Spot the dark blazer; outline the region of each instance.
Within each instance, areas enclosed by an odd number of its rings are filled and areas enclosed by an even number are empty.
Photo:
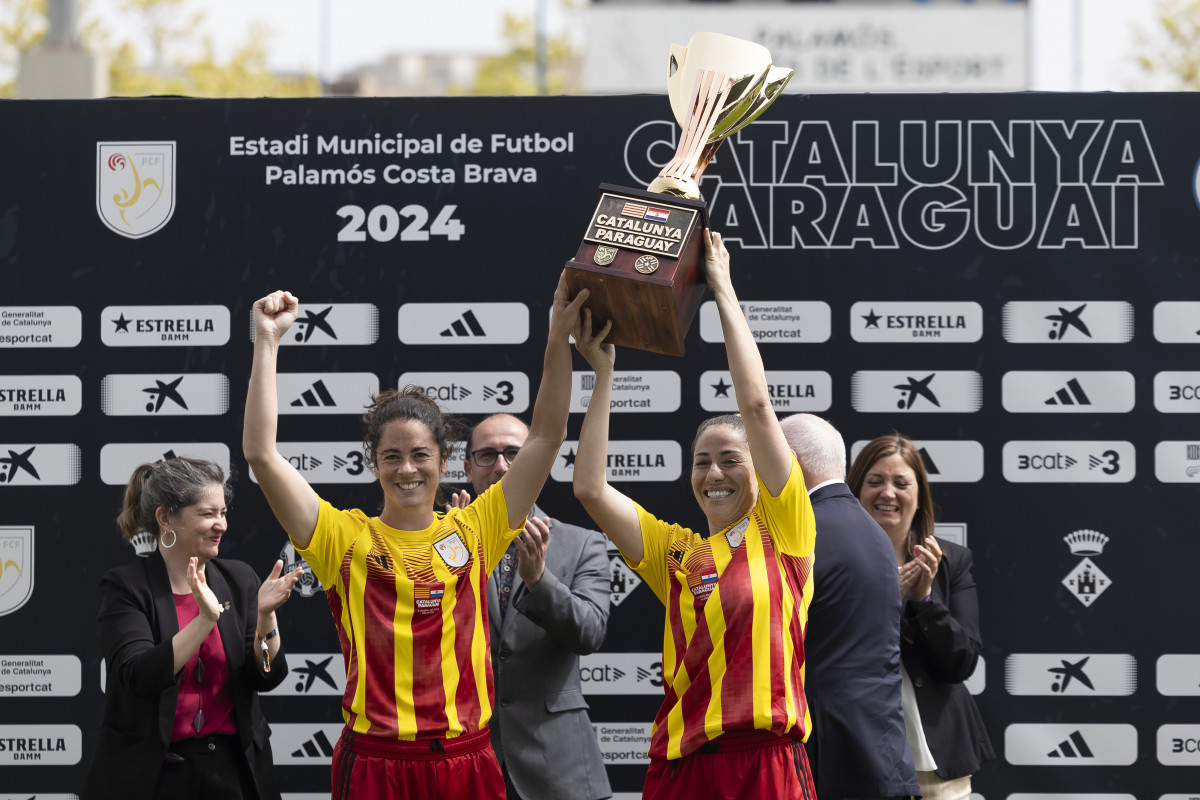
[[[818,488],[811,496],[816,529],[814,588],[804,643],[806,670],[805,690],[813,725],[806,747],[819,799],[920,795],[901,708],[900,631],[901,600],[894,548],[884,531],[864,509],[843,481]]]
[[[496,704],[490,723],[492,746],[520,795],[528,800],[594,800],[611,796],[611,789],[581,686],[578,657],[596,651],[604,641],[611,597],[610,564],[602,534],[550,519],[550,535],[543,576],[532,590],[526,588],[519,576],[514,576],[512,596],[515,602],[501,618],[495,576],[489,579],[487,588],[492,662],[496,689]],[[533,515],[546,516],[535,506]]]
[[[932,602],[919,609],[906,597],[902,620],[901,656],[914,688],[926,741],[936,763],[938,777],[948,780],[974,774],[984,761],[992,760],[995,756],[980,713],[964,683],[975,670],[981,650],[976,585],[971,573],[972,555],[970,550],[939,538],[938,543],[944,555],[932,585]]]
[[[100,606],[97,619],[99,646],[107,665],[105,704],[101,726],[82,796],[86,800],[152,798],[170,742],[178,694],[179,675],[174,673],[172,639],[179,629],[170,582],[162,556],[156,551],[146,558],[108,571],[100,580]],[[257,692],[276,688],[285,678],[288,670],[282,648],[272,661],[270,673],[262,673],[255,659],[254,638],[257,621],[257,594],[261,581],[249,565],[235,560],[211,559],[205,568],[207,583],[219,601],[231,603],[217,623],[231,674],[233,700],[238,733],[247,763],[256,784],[260,800],[279,800],[273,767],[268,726],[260,708]]]

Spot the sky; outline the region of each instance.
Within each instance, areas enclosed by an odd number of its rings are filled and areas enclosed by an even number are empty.
[[[577,24],[568,29],[570,18],[560,10],[558,0],[435,0],[429,3],[394,0],[193,0],[191,8],[205,11],[205,26],[222,56],[245,39],[252,23],[258,21],[273,32],[268,44],[274,69],[312,72],[329,79],[398,51],[497,51],[502,49],[500,34],[504,10],[532,18],[540,2],[544,4],[551,33],[570,30],[579,44],[583,38]],[[1157,0],[1029,0],[1031,89],[1050,91],[1124,91],[1156,88],[1133,66],[1134,26],[1150,29]],[[133,24],[118,13],[119,0],[92,0],[90,13],[101,16],[114,31]],[[1078,57],[1074,46],[1076,29],[1081,33]]]

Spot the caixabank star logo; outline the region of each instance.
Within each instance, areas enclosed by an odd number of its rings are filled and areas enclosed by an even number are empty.
[[[97,142],[97,211],[103,223],[112,231],[127,238],[138,239],[151,235],[164,227],[172,217],[175,205],[175,182],[176,142]]]

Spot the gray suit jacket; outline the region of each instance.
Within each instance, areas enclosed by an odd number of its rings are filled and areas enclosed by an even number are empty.
[[[610,602],[610,566],[602,534],[552,519],[543,577],[531,591],[516,575],[512,594],[516,601],[501,618],[495,576],[489,578],[487,594],[491,632],[491,656],[496,685],[496,705],[490,722],[491,740],[498,759],[504,764],[515,787],[525,800],[596,800],[612,793],[581,687],[578,656],[596,651],[604,641]],[[546,516],[535,506],[533,515]]]

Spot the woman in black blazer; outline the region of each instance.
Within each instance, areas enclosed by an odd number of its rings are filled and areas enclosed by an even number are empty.
[[[873,439],[857,456],[846,481],[863,506],[884,529],[895,547],[902,596],[901,645],[904,714],[909,743],[925,800],[967,800],[971,793],[970,775],[995,754],[976,706],[964,684],[976,667],[981,649],[976,588],[970,569],[972,558],[970,549],[934,537],[933,508],[929,482],[920,453],[909,439],[897,433]]]
[[[127,487],[119,525],[126,540],[157,535],[157,549],[144,559],[110,570],[101,578],[97,636],[107,667],[104,716],[83,793],[84,800],[182,798],[234,800],[278,800],[267,727],[256,693],[279,686],[287,672],[274,612],[288,597],[302,570],[283,575],[280,560],[261,586],[252,568],[243,562],[215,558],[226,529],[226,507],[231,495],[221,468],[210,462],[184,457],[138,466]]]

